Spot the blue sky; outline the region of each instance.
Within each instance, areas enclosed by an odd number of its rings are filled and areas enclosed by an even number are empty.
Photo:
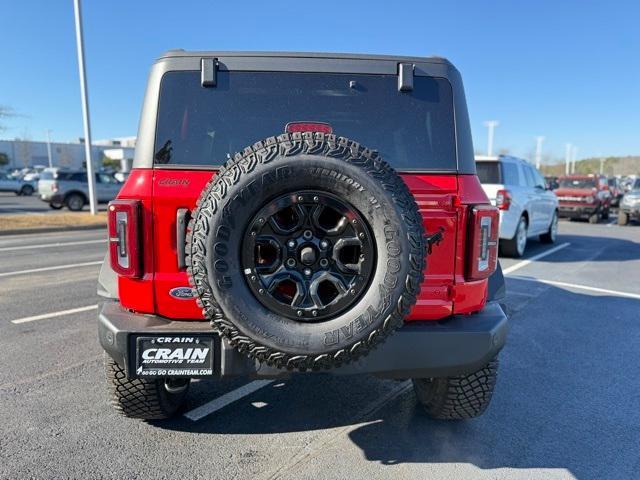
[[[545,135],[544,152],[555,158],[563,157],[566,141],[578,146],[578,156],[640,154],[640,2],[634,1],[407,1],[318,1],[314,2],[242,1],[83,1],[86,56],[93,139],[135,135],[148,70],[154,58],[167,49],[268,50],[326,51],[446,56],[461,70],[465,84],[476,150],[486,150],[486,130],[481,123],[492,118],[501,121],[495,135],[495,147],[523,156],[532,155],[536,135]],[[50,127],[53,140],[70,141],[82,136],[82,128],[72,0],[0,0],[3,40],[0,46],[0,104],[10,106],[17,114],[0,137],[42,139]]]

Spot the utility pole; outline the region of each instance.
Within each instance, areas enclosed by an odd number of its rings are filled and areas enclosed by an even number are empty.
[[[494,130],[499,124],[499,122],[494,120],[489,121],[485,121],[484,124],[488,129],[487,155],[492,157],[493,152],[493,148]]]
[[[542,148],[542,144],[545,138],[544,136],[537,136],[536,139],[536,148],[535,165],[537,170],[540,170],[541,164]]]
[[[600,164],[599,173],[602,175],[604,172],[605,157],[600,159]]]
[[[576,159],[578,147],[574,145],[573,147],[572,145],[571,160],[571,173],[574,174],[575,174]]]
[[[46,132],[47,146],[47,150],[48,158],[49,168],[53,168],[52,160],[51,143],[50,136],[51,130],[47,128]]]
[[[569,175],[570,173],[570,167],[571,155],[572,147],[571,143],[566,143],[565,146],[565,175]]]
[[[80,0],[74,0],[75,28],[76,32],[77,50],[82,105],[83,119],[84,123],[85,151],[89,195],[90,211],[92,215],[97,215],[97,207],[95,187],[95,180],[91,155],[91,145],[90,124],[88,100],[88,94],[86,82],[86,76],[84,56],[84,50],[82,24],[81,7]]]

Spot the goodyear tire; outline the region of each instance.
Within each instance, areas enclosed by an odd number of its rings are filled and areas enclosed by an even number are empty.
[[[268,365],[300,371],[332,368],[349,362],[366,354],[400,326],[416,300],[423,278],[425,259],[425,240],[421,216],[411,194],[401,178],[376,153],[346,138],[310,132],[280,135],[258,142],[230,160],[202,191],[188,229],[186,250],[189,278],[205,317],[238,350]],[[263,252],[271,249],[272,272],[263,275]],[[290,280],[292,293],[281,294],[282,286]],[[340,274],[353,268],[356,274]]]
[[[105,352],[104,359],[105,372],[111,400],[110,402],[117,412],[127,417],[149,420],[160,420],[172,417],[179,411],[185,401],[189,386],[189,379],[128,379],[124,370],[110,357]]]
[[[432,418],[442,420],[461,420],[473,418],[481,415],[486,410],[490,403],[496,382],[498,366],[498,358],[496,357],[486,365],[477,371],[469,374],[452,377],[417,379],[413,379],[413,385],[418,401],[423,408],[426,414]]]

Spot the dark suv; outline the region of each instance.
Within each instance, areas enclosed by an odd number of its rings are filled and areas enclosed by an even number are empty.
[[[181,408],[191,378],[280,378],[295,372],[369,373],[385,378],[410,378],[427,413],[435,418],[460,419],[477,416],[487,408],[495,385],[498,354],[506,339],[507,319],[499,302],[504,297],[504,281],[497,261],[498,210],[490,205],[476,175],[468,117],[460,73],[445,59],[362,55],[169,51],[154,63],[145,97],[132,172],[109,210],[109,256],[100,273],[99,339],[107,354],[105,364],[114,407],[127,416],[148,419],[168,418]]]

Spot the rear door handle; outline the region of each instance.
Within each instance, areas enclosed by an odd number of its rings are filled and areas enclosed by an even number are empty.
[[[190,211],[184,207],[177,210],[176,217],[176,241],[177,261],[178,269],[182,270],[186,269],[185,249],[186,247],[186,232],[190,216]]]

